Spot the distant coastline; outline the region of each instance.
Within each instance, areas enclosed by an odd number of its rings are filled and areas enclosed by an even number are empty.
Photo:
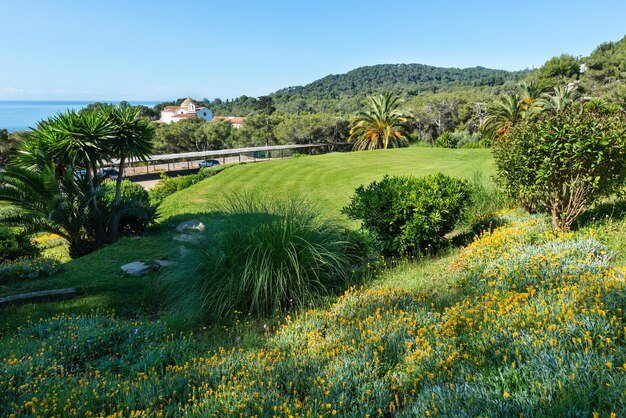
[[[120,104],[120,101],[93,100],[89,101],[74,100],[62,101],[50,101],[46,100],[36,101],[32,101],[0,100],[0,129],[6,129],[10,132],[28,129],[35,126],[40,120],[49,118],[60,112],[70,110],[79,110],[92,103],[99,102],[104,102],[116,104]],[[133,105],[143,105],[151,107],[163,101],[127,101]]]

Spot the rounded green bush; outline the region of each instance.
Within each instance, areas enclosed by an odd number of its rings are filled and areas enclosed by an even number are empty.
[[[0,262],[15,260],[24,257],[33,257],[40,254],[40,250],[32,242],[29,236],[22,234],[13,232],[10,228],[0,228]]]
[[[440,173],[435,175],[417,178],[410,176],[386,176],[379,182],[373,182],[368,185],[357,188],[350,204],[342,210],[350,219],[361,220],[363,228],[374,234],[379,242],[383,252],[388,254],[411,253],[418,253],[438,244],[442,241],[445,234],[451,231],[470,201],[471,187],[467,180],[450,177]]]

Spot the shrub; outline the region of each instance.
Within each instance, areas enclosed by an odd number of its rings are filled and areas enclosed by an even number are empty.
[[[12,229],[0,227],[0,262],[14,260],[23,257],[31,257],[39,255],[40,251],[35,244],[34,245],[29,236],[22,233],[15,233]]]
[[[325,296],[345,287],[350,277],[351,265],[356,259],[345,229],[330,221],[320,217],[317,210],[308,202],[297,199],[275,200],[260,200],[237,196],[230,198],[222,210],[226,218],[220,231],[199,245],[186,261],[185,266],[172,273],[170,281],[176,290],[174,300],[187,311],[196,312],[205,319],[214,320],[229,316],[235,311],[261,316],[306,306]]]
[[[121,216],[119,223],[119,232],[123,235],[133,235],[143,233],[148,226],[153,223],[157,216],[157,211],[156,204],[151,206],[149,192],[140,185],[125,179],[122,181],[121,192],[121,205],[128,204],[145,209],[145,212],[142,211],[142,216],[135,216],[131,210],[128,214]],[[101,200],[101,204],[106,208],[111,209],[115,198],[116,184],[114,181],[104,181],[103,185],[106,191]]]
[[[166,197],[176,192],[187,188],[203,180],[216,174],[233,165],[218,166],[207,168],[201,168],[197,173],[184,176],[170,177],[165,173],[163,171],[160,175],[161,180],[157,184],[149,193],[150,199],[154,204],[159,203]]]
[[[59,261],[53,258],[46,257],[44,258],[28,258],[16,260],[10,263],[6,262],[0,265],[0,283],[6,283],[25,280],[31,280],[49,277],[57,273],[61,267]]]
[[[421,252],[432,246],[436,246],[442,242],[444,235],[452,230],[456,222],[460,220],[463,211],[470,200],[471,188],[467,180],[454,178],[440,174],[420,178],[410,177],[396,177],[386,176],[379,182],[373,182],[366,187],[362,186],[357,188],[350,204],[341,210],[350,218],[361,221],[363,227],[375,235],[385,253],[410,253]]]
[[[551,215],[553,229],[558,230],[567,230],[582,212],[598,198],[614,191],[623,184],[626,177],[626,114],[622,111],[615,111],[594,107],[585,108],[571,107],[566,110],[542,115],[535,121],[526,121],[515,126],[495,144],[494,153],[500,182],[511,195],[519,200],[527,210],[539,209]]]
[[[437,138],[434,143],[435,147],[444,148],[455,148],[456,146],[455,138],[453,138],[452,132],[446,131],[438,137]]]

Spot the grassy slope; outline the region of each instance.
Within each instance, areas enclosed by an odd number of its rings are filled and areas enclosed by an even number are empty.
[[[123,315],[152,315],[158,313],[160,297],[155,297],[157,274],[152,274],[140,279],[124,277],[119,267],[123,264],[134,261],[150,262],[156,259],[177,259],[180,245],[172,240],[174,234],[173,227],[181,220],[196,218],[204,220],[209,232],[219,227],[219,216],[211,211],[211,207],[227,194],[235,191],[279,195],[294,193],[307,195],[312,201],[316,202],[328,217],[338,217],[340,209],[348,202],[355,188],[381,178],[386,174],[403,174],[424,175],[441,171],[447,174],[471,178],[477,173],[481,173],[486,180],[494,173],[490,150],[455,150],[420,148],[407,149],[350,153],[341,153],[236,166],[185,190],[168,197],[163,204],[161,223],[146,236],[129,238],[80,259],[67,263],[63,272],[50,279],[4,285],[0,285],[0,296],[36,290],[67,287],[80,287],[85,296],[62,302],[19,306],[0,309],[0,329],[17,325],[27,318],[45,317],[60,312],[87,312],[93,309],[114,310]]]
[[[206,212],[214,202],[218,202],[228,192],[247,192],[271,195],[296,194],[305,195],[319,204],[324,213],[332,217],[338,216],[341,208],[348,202],[356,187],[382,178],[385,174],[398,175],[410,174],[419,176],[441,172],[451,175],[471,178],[477,173],[482,173],[484,178],[488,178],[495,172],[490,150],[479,149],[456,150],[425,148],[416,147],[397,150],[386,150],[350,153],[340,153],[278,161],[260,164],[237,166],[166,199],[162,207],[164,216]]]

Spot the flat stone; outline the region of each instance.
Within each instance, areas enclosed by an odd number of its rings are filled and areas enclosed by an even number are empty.
[[[181,233],[186,231],[189,230],[194,230],[199,232],[203,232],[205,229],[205,225],[201,222],[197,220],[190,220],[181,223],[176,227],[176,231]]]
[[[132,262],[126,264],[121,267],[125,274],[132,276],[139,277],[146,275],[152,268],[147,264],[142,262]]]
[[[185,234],[181,234],[173,237],[174,240],[181,242],[189,243],[193,243],[195,244],[200,242],[201,241],[201,237],[197,235]]]
[[[178,264],[174,261],[166,260],[155,260],[156,265],[158,265],[160,269],[161,268],[172,266]]]
[[[13,303],[22,303],[37,302],[59,300],[78,295],[78,290],[75,288],[65,288],[63,289],[56,289],[13,295],[0,298],[0,307],[6,305]]]
[[[188,248],[184,246],[180,246],[179,250],[180,252],[180,257],[183,258],[187,257],[191,252],[192,251]]]

